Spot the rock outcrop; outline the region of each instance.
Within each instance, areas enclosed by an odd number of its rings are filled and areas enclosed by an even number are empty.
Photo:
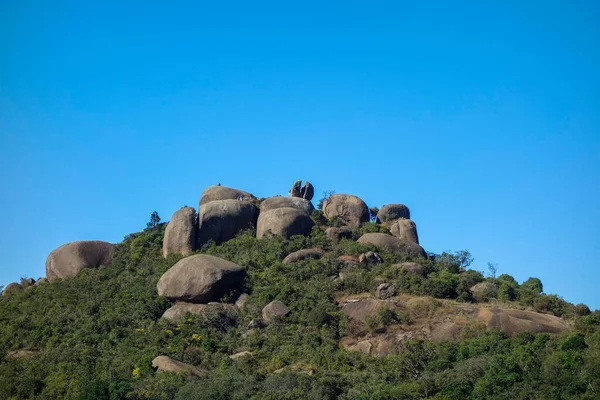
[[[46,275],[49,281],[74,277],[82,270],[86,268],[96,268],[109,265],[112,261],[115,250],[115,246],[111,243],[100,241],[78,241],[65,244],[52,251],[49,255],[46,261]]]
[[[302,181],[297,179],[293,185],[290,191],[289,190],[290,197],[301,198],[311,201],[314,195],[314,187],[310,182],[306,181],[302,187]]]
[[[479,282],[469,289],[473,296],[477,301],[486,301],[493,298],[497,298],[498,290],[497,286],[490,282]]]
[[[418,244],[419,242],[416,225],[412,220],[406,219],[399,219],[393,223],[390,228],[390,233],[394,236],[402,240],[410,241]]]
[[[267,323],[272,321],[277,318],[282,318],[291,312],[285,304],[278,300],[275,300],[265,306],[262,311],[262,319]]]
[[[298,181],[295,181],[292,187],[289,192],[290,196],[291,197],[301,198],[301,189],[302,181],[300,180],[296,180]]]
[[[186,256],[194,252],[196,248],[197,220],[196,209],[189,207],[183,207],[174,213],[166,228],[163,243],[163,256],[166,257],[170,254],[181,254]]]
[[[413,258],[420,257],[426,258],[426,253],[423,248],[416,243],[404,240],[402,240],[390,235],[382,233],[368,233],[361,236],[357,241],[362,244],[371,244],[380,249],[385,249],[391,251],[401,251],[408,256]]]
[[[344,222],[347,226],[355,227],[370,220],[370,216],[369,211],[364,201],[357,197],[352,195],[342,194],[333,194],[325,200],[323,204],[323,212],[326,218],[331,219],[336,217]]]
[[[198,229],[196,246],[199,249],[210,240],[214,241],[218,244],[234,238],[241,231],[255,228],[258,216],[258,210],[255,204],[250,201],[225,199],[227,200],[215,200],[201,206],[199,210],[198,221],[199,225]]]
[[[359,255],[359,262],[362,264],[378,264],[383,263],[383,261],[379,254],[375,252],[370,251]]]
[[[347,239],[352,239],[353,231],[352,227],[346,226],[341,227],[330,227],[325,230],[326,237],[331,241],[336,241],[344,238]]]
[[[35,286],[38,286],[43,285],[49,283],[49,280],[47,278],[43,277],[44,278],[40,278],[35,282]]]
[[[403,263],[396,264],[395,267],[401,269],[405,270],[410,274],[418,275],[423,276],[425,275],[425,269],[421,264],[414,262],[401,262]]]
[[[406,219],[410,219],[410,211],[408,207],[402,204],[389,204],[382,207],[377,214],[377,222],[385,224],[386,223],[390,223],[401,218]]]
[[[10,283],[3,289],[2,296],[6,296],[12,293],[18,292],[23,290],[23,286],[18,283],[14,282]]]
[[[312,258],[319,259],[324,253],[323,249],[315,248],[311,248],[309,249],[305,249],[294,252],[285,257],[282,262],[285,264],[290,264],[302,260]]]
[[[159,356],[152,360],[152,367],[157,368],[157,372],[170,372],[178,374],[194,375],[198,377],[202,376],[202,371],[192,365],[181,362],[173,359],[167,356]]]
[[[394,296],[396,293],[396,289],[394,285],[390,283],[381,283],[377,288],[375,292],[375,296],[376,298],[384,300]]]
[[[212,201],[221,200],[241,200],[250,201],[256,199],[251,193],[236,189],[222,186],[211,186],[206,188],[202,194],[199,203],[199,208],[203,205],[208,203]]]
[[[288,197],[276,196],[274,197],[266,198],[261,202],[260,209],[260,213],[265,212],[273,209],[282,208],[295,208],[303,211],[310,215],[314,211],[314,207],[312,203],[308,200],[298,197]]]
[[[303,211],[293,208],[285,207],[274,209],[260,213],[257,224],[257,238],[262,238],[270,230],[272,234],[281,236],[287,240],[294,235],[302,235],[306,236],[310,234],[314,223],[307,213]]]
[[[157,284],[158,294],[171,300],[195,303],[206,303],[218,300],[221,296],[240,283],[244,279],[246,272],[244,267],[218,257],[203,254],[199,254],[184,258],[178,262],[166,272],[162,276]]]
[[[235,306],[231,304],[216,303],[200,304],[182,302],[178,302],[164,312],[161,318],[174,322],[178,321],[188,313],[195,315],[203,314],[204,315],[216,314],[220,313],[227,314],[232,319],[237,319],[237,310]]]

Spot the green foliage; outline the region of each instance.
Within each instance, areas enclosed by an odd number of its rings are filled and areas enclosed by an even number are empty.
[[[552,399],[596,399],[600,385],[600,311],[591,312],[585,305],[573,306],[556,296],[543,294],[540,280],[533,278],[520,285],[506,273],[497,277],[500,298],[574,319],[575,332],[557,336],[521,334],[511,338],[501,332],[468,325],[457,341],[437,343],[415,339],[402,342],[400,354],[379,358],[345,350],[340,344],[342,336],[358,332],[366,335],[365,326],[355,327],[334,301],[341,294],[372,292],[383,277],[401,292],[473,302],[469,288],[485,279],[479,271],[465,270],[473,259],[468,252],[445,253],[430,260],[417,260],[423,267],[423,275],[415,275],[394,266],[408,258],[400,252],[379,251],[385,263],[349,268],[335,258],[344,254],[356,255],[375,248],[344,239],[332,244],[325,239],[322,216],[316,211],[312,217],[319,222],[308,237],[296,236],[287,241],[275,236],[258,241],[250,231],[218,246],[210,242],[201,251],[247,266],[248,275],[241,290],[251,295],[239,315],[228,314],[225,309],[204,315],[188,315],[176,324],[159,319],[170,303],[157,295],[156,284],[161,275],[182,257],[173,255],[164,260],[161,253],[165,226],[156,215],[144,231],[129,235],[119,245],[113,263],[105,268],[85,270],[75,278],[34,287],[0,298],[0,399],[338,399]],[[396,332],[417,320],[435,315],[447,302],[431,299],[407,308],[382,308],[367,320],[367,328],[377,332]],[[245,328],[250,320],[260,315],[262,307],[275,298],[289,306],[291,313],[284,319],[250,334]],[[201,377],[156,372],[150,362],[160,354],[191,364],[203,371]],[[287,265],[281,260],[292,251],[319,246],[329,252],[319,260],[310,259]],[[35,348],[40,354],[16,359],[7,356],[10,351]],[[252,358],[234,361],[228,355],[244,350],[252,351]],[[376,223],[363,225],[363,231],[381,231],[382,227]],[[234,301],[240,291],[231,291],[222,300]]]

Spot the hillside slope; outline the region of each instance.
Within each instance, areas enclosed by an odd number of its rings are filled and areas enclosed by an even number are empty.
[[[459,254],[415,259],[423,269],[420,274],[411,273],[405,268],[397,268],[400,262],[412,261],[399,251],[377,250],[382,262],[360,262],[359,255],[378,249],[352,240],[329,241],[324,232],[326,221],[315,211],[313,234],[285,239],[275,236],[257,239],[249,232],[221,244],[207,243],[198,252],[217,256],[247,267],[245,283],[221,297],[222,303],[234,302],[242,292],[250,294],[244,306],[234,315],[218,308],[204,314],[187,316],[173,323],[160,318],[172,304],[157,294],[157,283],[162,274],[183,257],[179,255],[161,256],[165,225],[159,224],[125,238],[108,267],[84,270],[76,277],[9,293],[0,300],[0,399],[335,399],[598,399],[600,391],[600,311],[593,312],[517,283],[508,274],[498,278],[501,293],[507,292],[504,300],[490,308],[487,303],[477,304],[469,288],[486,279],[475,271],[465,271]],[[397,292],[385,300],[399,305],[373,309],[361,318],[352,318],[343,305],[359,298],[373,298],[382,283],[393,283]],[[562,329],[542,329],[536,334],[501,326],[499,310],[550,320]],[[247,329],[249,323],[261,315],[262,308],[273,300],[280,300],[291,312],[263,328]],[[352,347],[358,343],[404,332],[422,331],[429,324],[425,335],[407,335],[386,346],[392,349],[375,358],[372,351]],[[181,374],[156,371],[151,362],[158,356],[166,356],[194,367],[193,373]],[[308,247],[325,249],[323,256],[283,264],[286,255]],[[355,235],[381,230],[381,225],[368,223],[355,230]],[[556,315],[564,319],[534,313],[535,309]]]

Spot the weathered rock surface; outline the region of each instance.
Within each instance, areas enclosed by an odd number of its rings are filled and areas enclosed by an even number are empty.
[[[403,262],[395,265],[397,268],[406,270],[409,274],[412,274],[424,276],[425,274],[425,269],[421,264],[414,262]]]
[[[309,249],[305,249],[294,252],[285,257],[282,262],[285,264],[290,264],[302,260],[312,258],[319,259],[324,253],[323,249],[315,248],[311,248]]]
[[[383,261],[379,254],[375,252],[370,251],[365,253],[364,253],[359,256],[359,262],[362,264],[378,264],[383,262]]]
[[[3,291],[1,296],[5,296],[10,294],[11,293],[19,292],[19,291],[23,290],[23,286],[18,283],[14,282],[7,284]]]
[[[305,211],[309,215],[314,211],[314,207],[312,203],[308,200],[298,197],[288,197],[277,196],[264,199],[260,206],[260,212],[262,213],[273,209],[282,208],[295,208],[299,210]]]
[[[390,228],[390,233],[394,236],[400,239],[410,241],[418,244],[419,242],[416,225],[412,220],[406,219],[399,219],[393,223]]]
[[[152,362],[152,367],[157,368],[157,372],[171,372],[179,374],[194,375],[199,377],[202,376],[202,371],[192,365],[181,362],[173,359],[167,356],[157,356]]]
[[[408,207],[402,204],[389,204],[382,207],[377,214],[377,222],[381,223],[385,223],[392,222],[401,218],[406,219],[410,219],[410,212]]]
[[[309,201],[313,199],[314,193],[314,188],[312,184],[310,182],[306,181],[303,186],[301,190],[301,197]]]
[[[227,315],[230,319],[237,319],[237,310],[235,306],[231,304],[216,303],[204,304],[199,304],[182,302],[178,302],[164,312],[161,318],[174,322],[178,321],[188,313],[195,315],[201,314],[206,316],[207,315],[222,313]]]
[[[40,278],[35,282],[35,286],[38,286],[43,285],[49,283],[49,280],[47,278],[43,277],[44,278]]]
[[[384,300],[394,296],[396,293],[396,289],[394,285],[390,283],[381,283],[377,288],[375,292],[375,296],[376,298]]]
[[[348,255],[342,255],[338,257],[337,256],[337,260],[347,265],[351,266],[355,266],[360,264],[359,258],[358,256]]]
[[[479,282],[469,289],[475,299],[479,301],[486,301],[492,298],[497,298],[498,290],[497,286],[490,282]]]
[[[158,294],[172,300],[196,303],[206,303],[217,300],[224,294],[243,280],[246,272],[244,267],[218,257],[203,254],[199,254],[184,258],[171,267],[160,279],[157,285]]]
[[[199,225],[196,245],[198,249],[207,242],[211,240],[218,244],[234,238],[241,231],[255,228],[258,216],[258,210],[256,206],[253,202],[227,199],[228,200],[215,200],[201,206],[198,214]]]
[[[166,228],[163,243],[163,256],[166,257],[170,254],[181,254],[186,256],[194,252],[196,248],[197,220],[196,209],[189,207],[183,207],[174,213]]]
[[[326,237],[331,241],[339,240],[344,238],[348,239],[352,238],[353,231],[352,227],[346,226],[341,227],[330,227],[325,230]]]
[[[250,201],[256,199],[251,193],[236,189],[222,186],[211,186],[206,188],[202,194],[199,203],[199,208],[203,205],[208,203],[212,201],[221,200],[243,200]]]
[[[38,349],[19,349],[21,350],[16,350],[7,352],[6,357],[6,359],[15,359],[33,357],[37,356],[41,354],[41,351]]]
[[[244,307],[247,302],[249,298],[249,295],[245,293],[242,293],[237,299],[235,302],[235,306],[239,308],[237,309],[240,309],[244,308]]]
[[[74,277],[85,268],[97,268],[101,266],[106,266],[110,264],[116,248],[113,244],[101,241],[78,241],[65,244],[52,251],[49,255],[46,261],[46,275],[49,281]]]
[[[404,240],[402,240],[390,235],[382,233],[368,233],[361,236],[357,241],[362,244],[371,244],[380,249],[386,249],[392,251],[401,251],[410,257],[426,257],[426,253],[423,248],[416,243]]]
[[[277,318],[282,318],[286,316],[290,311],[287,306],[278,300],[275,300],[265,306],[262,311],[262,319],[267,323]]]
[[[296,180],[298,181],[295,181],[289,193],[291,197],[295,197],[300,198],[301,196],[301,189],[302,181],[300,180]]]
[[[260,213],[257,224],[257,238],[262,238],[266,232],[270,230],[274,235],[278,235],[288,239],[294,235],[302,235],[306,236],[310,234],[314,223],[306,212],[293,208],[285,207],[274,209]]]
[[[376,315],[379,310],[384,307],[387,307],[394,310],[398,310],[397,306],[394,302],[371,298],[366,298],[362,299],[357,299],[355,302],[351,299],[341,305],[341,311],[347,315],[351,319],[358,321],[365,322],[368,317]]]
[[[250,358],[254,355],[249,351],[243,351],[241,352],[240,352],[230,355],[229,358],[235,361],[236,360],[238,360],[246,358]]]
[[[261,318],[255,318],[251,320],[248,325],[248,329],[260,329],[265,327],[266,326],[266,322]]]
[[[352,195],[342,194],[333,194],[323,202],[323,212],[326,218],[331,219],[336,217],[345,222],[347,226],[355,227],[370,220],[370,216],[369,211],[364,201],[357,197]]]

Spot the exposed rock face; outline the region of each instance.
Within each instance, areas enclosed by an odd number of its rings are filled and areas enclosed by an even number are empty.
[[[349,266],[354,266],[359,265],[360,261],[358,256],[346,255],[342,255],[336,258],[338,260]]]
[[[330,227],[325,230],[326,237],[331,241],[339,240],[344,238],[348,239],[352,238],[353,231],[352,227],[346,226],[341,227]]]
[[[260,213],[265,212],[273,209],[282,208],[295,208],[299,210],[305,211],[309,215],[314,211],[314,207],[312,203],[308,200],[298,197],[287,197],[278,196],[272,197],[263,200],[260,206]]]
[[[263,320],[268,323],[277,318],[281,318],[286,316],[291,311],[280,301],[274,300],[263,308],[262,313]]]
[[[402,240],[390,235],[382,233],[368,233],[361,236],[357,241],[362,244],[371,244],[381,249],[386,249],[392,251],[400,250],[410,257],[426,257],[426,254],[423,248],[416,243],[404,240]]]
[[[251,193],[236,189],[222,186],[211,186],[206,188],[202,194],[199,203],[199,207],[212,201],[221,200],[240,200],[238,199],[249,201],[256,199]]]
[[[11,294],[9,293],[14,293],[23,290],[23,287],[18,283],[14,282],[7,284],[3,291],[1,296],[5,296]]]
[[[375,292],[375,296],[376,298],[384,300],[394,296],[396,293],[396,289],[394,285],[389,283],[381,283],[377,288]]]
[[[242,359],[245,358],[250,358],[252,357],[252,353],[249,351],[242,351],[229,356],[229,358],[235,361],[236,360]]]
[[[115,246],[111,243],[100,241],[78,241],[65,244],[52,251],[49,255],[46,261],[46,275],[49,281],[74,277],[84,268],[97,268],[103,265],[106,266],[112,262],[113,255],[115,251]]]
[[[363,200],[355,196],[344,194],[334,194],[324,201],[323,208],[323,212],[326,218],[331,219],[336,217],[344,221],[348,226],[355,227],[370,220],[369,210]]]
[[[294,252],[285,257],[282,262],[285,264],[290,264],[302,260],[312,258],[319,259],[324,253],[322,249],[316,248],[311,248],[309,249],[305,249]]]
[[[379,254],[371,251],[364,253],[359,256],[359,262],[362,264],[378,264],[383,262],[383,261]]]
[[[38,349],[21,349],[19,350],[9,351],[6,355],[6,359],[17,359],[24,358],[33,357],[37,356],[41,354],[41,351]]]
[[[314,188],[312,184],[310,182],[306,181],[301,190],[301,197],[309,201],[314,197]]]
[[[189,207],[183,207],[174,213],[166,228],[163,243],[163,256],[166,257],[170,254],[181,254],[186,256],[194,252],[196,248],[197,222],[196,209]]]
[[[245,293],[242,293],[238,298],[235,303],[235,306],[239,308],[237,309],[241,309],[244,308],[245,305],[249,298],[249,295]]]
[[[257,238],[262,238],[266,232],[270,230],[273,234],[281,236],[287,239],[294,235],[302,235],[306,236],[310,234],[314,223],[306,212],[293,208],[285,207],[274,209],[260,213],[257,224]]]
[[[368,317],[376,315],[379,310],[384,307],[387,307],[394,310],[398,310],[398,308],[393,302],[370,298],[366,298],[355,301],[349,300],[345,303],[341,305],[341,311],[347,315],[351,319],[358,321],[365,322]]]
[[[167,356],[157,356],[152,362],[152,367],[157,368],[157,372],[171,372],[179,374],[195,375],[199,377],[202,376],[202,371],[192,365],[181,362],[173,359]]]
[[[241,231],[255,228],[258,216],[258,210],[253,202],[227,199],[228,200],[215,200],[201,206],[199,210],[199,225],[196,245],[198,249],[208,241],[213,240],[218,244],[234,238]]]
[[[385,223],[392,222],[401,218],[406,219],[410,219],[410,212],[408,207],[402,204],[389,204],[382,207],[377,214],[377,222],[381,223]]]
[[[481,301],[486,301],[492,298],[497,298],[498,290],[497,286],[490,282],[480,282],[475,285],[469,289],[472,294],[476,300]]]
[[[290,196],[292,197],[296,197],[300,198],[301,196],[301,189],[302,181],[300,180],[296,180],[298,181],[295,181],[290,191]]]
[[[172,300],[196,303],[206,303],[217,300],[224,294],[243,280],[246,272],[244,267],[220,258],[203,254],[199,254],[184,258],[171,267],[160,279],[157,285],[158,294]]]
[[[399,219],[391,225],[390,229],[390,233],[394,236],[400,239],[410,241],[418,244],[419,243],[416,225],[412,220],[406,219]]]
[[[178,302],[163,313],[162,318],[174,322],[178,321],[188,313],[195,315],[201,314],[205,315],[222,313],[227,315],[231,319],[237,319],[237,309],[231,304],[214,303],[206,304],[198,304],[182,302]]]
[[[409,274],[412,274],[424,276],[425,274],[425,269],[421,264],[414,262],[405,262],[395,265],[397,268],[406,270]]]
[[[49,283],[49,280],[46,278],[40,278],[35,282],[35,286],[38,286],[43,285]]]

